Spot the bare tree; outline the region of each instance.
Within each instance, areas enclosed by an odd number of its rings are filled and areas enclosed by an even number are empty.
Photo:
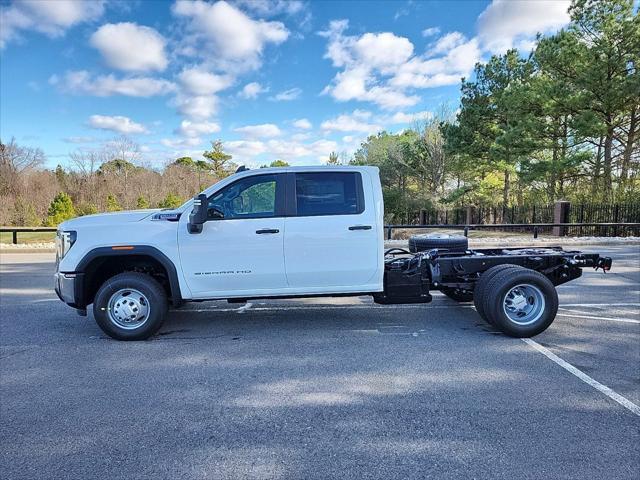
[[[21,177],[24,173],[42,166],[46,159],[43,151],[39,148],[19,146],[13,137],[6,145],[0,141],[0,194],[9,193],[15,194],[20,193],[21,181]]]

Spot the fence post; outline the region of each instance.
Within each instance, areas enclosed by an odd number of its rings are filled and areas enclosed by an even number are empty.
[[[570,201],[560,200],[554,203],[554,223],[568,223],[568,219],[570,206]],[[553,227],[553,236],[565,236],[567,232],[567,227]]]
[[[16,245],[18,244],[17,237],[17,232],[15,229],[12,233],[12,242],[15,246]]]
[[[474,223],[473,219],[475,214],[475,206],[469,205],[471,206],[467,206],[466,211],[466,224],[472,224]]]
[[[427,223],[427,210],[425,209],[421,209],[419,213],[419,219],[420,225],[426,225]]]
[[[388,227],[387,232],[387,240],[391,240],[392,238],[392,228],[390,227]]]

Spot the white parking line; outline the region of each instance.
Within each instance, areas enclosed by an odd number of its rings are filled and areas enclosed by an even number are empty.
[[[246,303],[246,304],[234,310],[236,311],[236,312],[241,314],[245,312],[247,310],[251,308],[253,304],[249,302]]]
[[[580,315],[573,314],[557,313],[557,316],[576,318],[588,319],[599,320],[610,321],[624,323],[640,324],[640,321],[631,319],[607,317],[594,316]]]
[[[629,410],[636,415],[640,417],[640,407],[623,396],[614,391],[608,387],[595,380],[577,368],[556,355],[548,349],[528,337],[521,340],[535,349],[560,366],[577,377],[581,380]]]
[[[583,303],[579,303],[577,304],[562,304],[562,307],[608,307],[627,306],[631,306],[640,307],[640,303]]]

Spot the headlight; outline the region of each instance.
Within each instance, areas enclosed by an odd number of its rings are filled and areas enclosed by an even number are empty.
[[[57,231],[56,240],[56,255],[58,260],[62,260],[67,253],[76,241],[77,235],[77,231]]]

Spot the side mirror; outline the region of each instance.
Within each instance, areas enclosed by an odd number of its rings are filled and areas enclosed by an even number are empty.
[[[203,228],[203,224],[207,221],[207,207],[208,199],[206,194],[200,194],[194,198],[194,206],[192,211],[189,216],[188,229],[189,233],[201,233]]]

